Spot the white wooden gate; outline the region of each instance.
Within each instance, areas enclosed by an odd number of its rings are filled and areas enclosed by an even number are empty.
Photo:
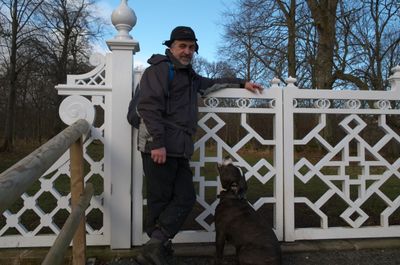
[[[283,89],[284,105],[284,176],[285,240],[344,238],[389,237],[400,237],[400,153],[400,88],[399,83],[400,67],[395,67],[393,76],[389,79],[391,83],[391,91],[343,91],[298,89],[294,86]],[[308,116],[310,120],[306,135],[296,135],[296,126],[302,125],[295,121]],[[317,150],[316,153],[302,153],[296,155],[296,150]],[[313,194],[302,191],[302,189],[313,189]],[[305,222],[304,219],[313,219],[315,222]],[[309,214],[296,214],[305,211]]]
[[[208,242],[214,239],[213,213],[218,202],[217,195],[220,190],[216,166],[227,154],[244,170],[249,185],[248,200],[273,226],[279,239],[286,240],[400,236],[400,160],[398,152],[400,143],[400,66],[396,66],[390,79],[391,91],[333,91],[300,89],[295,86],[295,79],[287,78],[285,87],[279,87],[280,80],[272,80],[272,86],[258,96],[243,89],[227,89],[213,93],[204,99],[200,109],[199,130],[195,145],[195,153],[191,162],[197,194],[197,203],[184,229],[176,238],[176,242]],[[135,148],[135,136],[125,118],[132,89],[140,74],[133,78],[133,54],[139,50],[139,44],[128,33],[137,21],[134,13],[123,0],[118,8],[125,12],[115,12],[113,22],[118,31],[117,36],[107,42],[112,52],[105,56],[93,57],[97,67],[87,74],[68,76],[67,84],[58,86],[59,93],[67,96],[60,107],[60,115],[67,124],[83,117],[92,123],[91,134],[85,143],[85,181],[95,182],[95,195],[87,211],[88,245],[109,245],[113,248],[126,248],[145,242],[146,237],[143,232],[143,208],[147,205],[142,190],[143,180],[140,157]],[[64,189],[69,180],[68,171],[69,157],[66,153],[40,180],[32,190],[24,194],[16,204],[0,216],[0,247],[51,246],[69,208],[69,191]]]
[[[294,85],[296,80],[289,77],[286,87],[278,87],[279,80],[272,80],[273,85],[259,95],[240,89],[224,89],[208,96],[200,108],[199,131],[195,145],[195,154],[191,163],[197,192],[197,204],[190,219],[192,223],[176,236],[176,242],[208,242],[214,240],[213,214],[218,203],[217,195],[220,189],[216,164],[229,154],[236,164],[244,169],[249,186],[248,197],[254,208],[264,214],[265,220],[272,223],[280,240],[289,241],[308,239],[391,237],[400,235],[400,162],[399,153],[392,153],[400,150],[400,126],[398,121],[400,117],[400,67],[396,67],[390,79],[392,85],[390,91],[341,91],[300,89]],[[147,240],[142,231],[142,215],[135,224],[134,244],[140,244]],[[140,198],[134,204],[137,208],[142,202]],[[228,137],[233,134],[237,137]]]
[[[191,164],[194,175],[194,181],[197,192],[197,203],[183,231],[179,233],[174,240],[178,242],[213,242],[215,237],[213,217],[218,201],[217,196],[221,189],[216,164],[221,162],[224,157],[229,156],[234,160],[236,165],[240,166],[244,172],[249,185],[249,189],[258,189],[257,195],[249,191],[248,198],[255,209],[267,212],[265,221],[271,222],[279,239],[283,239],[283,162],[281,158],[283,149],[282,126],[282,90],[276,84],[270,89],[266,90],[261,94],[255,94],[243,89],[225,89],[214,93],[202,101],[202,105],[199,109],[200,114],[199,125],[195,150]],[[143,201],[140,197],[134,196],[133,208],[136,208],[136,216],[133,235],[134,244],[143,244],[148,238],[143,234],[142,211],[140,206]],[[240,133],[241,139],[227,142],[226,135]],[[140,170],[134,177],[141,188],[141,180],[142,174]],[[263,122],[265,120],[266,124],[255,126],[255,122]],[[255,144],[259,153],[253,153]],[[237,128],[231,128],[234,120]],[[133,156],[138,157],[141,155],[137,152]],[[266,125],[269,129],[269,133],[265,131]],[[139,165],[140,161],[134,164]],[[264,157],[266,153],[269,157]]]

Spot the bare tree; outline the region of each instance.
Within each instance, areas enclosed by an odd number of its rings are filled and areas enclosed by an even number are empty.
[[[209,63],[204,57],[199,56],[195,56],[193,59],[192,64],[193,69],[199,74],[206,76],[207,76],[205,72],[206,72],[206,68]]]
[[[40,12],[41,16],[40,21],[43,31],[42,39],[43,47],[54,70],[53,74],[55,77],[55,84],[64,83],[68,72],[77,72],[81,58],[87,59],[89,52],[89,43],[91,39],[99,37],[102,32],[101,29],[105,22],[98,18],[91,15],[90,9],[94,4],[93,0],[70,1],[66,0],[46,0],[41,7]]]
[[[90,54],[90,41],[100,37],[102,26],[106,24],[100,18],[94,17],[90,11],[94,4],[93,0],[70,1],[66,0],[45,0],[40,9],[40,15],[39,19],[42,30],[41,43],[41,48],[48,66],[48,74],[51,78],[53,86],[65,82],[68,73],[79,73],[87,70],[87,60]],[[62,98],[57,95],[55,90],[51,90],[50,104],[56,107],[61,103]],[[56,117],[56,113],[52,119],[54,121],[52,131],[56,133],[62,130],[60,121]],[[52,112],[57,113],[57,111]]]
[[[266,81],[266,70],[271,68],[266,68],[266,64],[264,63],[263,59],[270,61],[271,57],[266,54],[260,55],[262,54],[259,49],[261,49],[263,44],[263,39],[258,38],[263,30],[264,25],[258,27],[259,23],[255,18],[254,12],[257,8],[252,9],[251,7],[256,1],[249,3],[243,0],[238,1],[239,6],[237,10],[226,11],[224,15],[225,19],[224,28],[225,31],[223,44],[219,48],[220,53],[227,62],[234,67],[239,76],[248,80],[253,80],[262,83]],[[260,16],[264,14],[259,14]]]
[[[320,89],[331,89],[334,82],[333,72],[334,60],[333,62],[336,40],[336,12],[338,4],[338,0],[306,0],[307,3],[310,9],[318,35],[318,48],[314,63],[315,73],[316,87]]]
[[[233,78],[237,77],[236,75],[236,71],[226,62],[220,61],[214,62],[210,62],[205,59],[206,58],[200,57],[195,57],[194,61],[193,62],[193,67],[197,73],[209,78],[218,78],[233,77]]]
[[[24,124],[32,113],[32,121],[37,121],[29,126],[38,138],[42,138],[42,132],[45,132],[45,136],[51,136],[50,132],[57,133],[60,129],[57,111],[60,100],[53,86],[64,82],[68,73],[80,73],[88,71],[87,61],[90,49],[90,41],[100,36],[104,23],[98,18],[94,17],[89,11],[95,1],[89,0],[74,1],[60,0],[51,1],[47,0],[12,1],[0,0],[1,7],[0,12],[0,34],[6,37],[0,39],[1,47],[0,54],[2,59],[1,64],[7,69],[1,77],[7,77],[8,82],[7,89],[8,101],[4,132],[5,139],[2,150],[9,151],[13,149],[15,133],[15,122],[18,117],[24,117],[18,121],[18,130],[23,131],[27,128]]]
[[[394,0],[381,1],[375,0],[352,1],[348,0],[239,0],[235,2],[235,8],[225,14],[226,19],[225,28],[225,44],[222,48],[224,58],[237,68],[250,74],[252,79],[258,78],[256,72],[267,78],[275,76],[283,80],[289,75],[296,76],[299,87],[306,87],[324,89],[370,89],[379,90],[386,89],[388,85],[386,81],[392,67],[399,63],[399,45],[400,31],[398,27],[400,21],[398,1]]]
[[[287,47],[287,53],[288,73],[289,76],[296,77],[296,0],[291,0],[287,3],[281,0],[276,0],[279,7],[284,16],[288,34]]]
[[[222,47],[224,58],[229,58],[231,62],[240,62],[242,69],[247,69],[251,75],[251,79],[256,80],[262,78],[265,83],[275,77],[285,80],[288,75],[294,77],[299,77],[304,80],[308,80],[306,72],[300,67],[305,65],[307,58],[306,47],[310,40],[310,35],[306,28],[310,23],[311,20],[309,10],[305,8],[305,2],[297,0],[242,0],[237,2],[237,8],[233,11],[227,12],[224,16],[229,18],[225,24],[226,47]],[[249,61],[243,58],[251,58]]]
[[[390,69],[400,62],[400,31],[398,27],[400,20],[400,5],[394,1],[386,1],[372,0],[349,4],[340,8],[342,15],[339,21],[339,26],[343,33],[339,35],[342,47],[337,56],[338,62],[335,73],[336,78],[352,83],[359,89],[364,90],[382,90],[388,87],[386,81],[390,74]]]
[[[35,32],[35,29],[32,24],[32,21],[37,10],[44,0],[30,0],[24,1],[10,0],[12,1],[1,0],[0,3],[2,7],[0,10],[0,17],[9,24],[5,25],[8,28],[3,28],[4,39],[2,44],[8,56],[7,66],[8,86],[8,95],[7,110],[5,120],[4,137],[4,141],[0,149],[0,151],[12,151],[14,147],[15,112],[18,80],[18,76],[22,69],[26,66],[29,61],[22,61],[18,55],[18,52],[24,44],[25,45],[31,42]]]

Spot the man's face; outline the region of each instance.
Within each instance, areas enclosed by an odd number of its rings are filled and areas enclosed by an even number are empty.
[[[184,65],[188,65],[191,63],[196,47],[195,41],[187,40],[175,40],[172,44],[170,48],[170,50],[173,55],[180,63]]]

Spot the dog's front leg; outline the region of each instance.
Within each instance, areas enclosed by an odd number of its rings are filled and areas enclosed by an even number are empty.
[[[215,265],[222,265],[223,263],[224,250],[225,242],[225,235],[220,229],[216,229],[216,256]]]

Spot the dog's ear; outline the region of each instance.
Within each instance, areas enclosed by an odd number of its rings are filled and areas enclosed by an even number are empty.
[[[230,164],[234,164],[233,163],[232,159],[228,156],[226,157],[219,163],[217,163],[217,168],[219,173],[221,173],[221,170],[223,166],[226,166]]]
[[[216,165],[218,173],[221,174],[222,163],[221,165],[221,163],[217,163],[217,165]]]
[[[228,164],[233,164],[233,162],[232,158],[228,156],[229,157],[225,157],[225,160],[224,158],[221,164],[225,166],[230,165]]]
[[[243,172],[243,168],[240,168],[241,174],[241,176],[239,182],[239,189],[243,191],[244,192],[248,191],[247,190],[247,184],[244,171]]]
[[[219,174],[221,172],[222,168],[225,164],[224,163],[225,160],[221,160],[223,161],[217,163],[217,167]]]

